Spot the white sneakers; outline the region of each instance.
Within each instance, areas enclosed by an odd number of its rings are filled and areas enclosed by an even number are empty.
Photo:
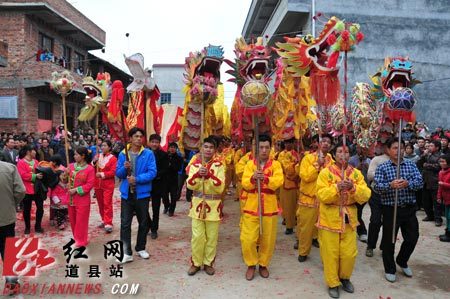
[[[385,273],[385,276],[386,280],[392,283],[396,281],[396,275],[394,274]]]
[[[143,259],[149,259],[150,256],[148,252],[144,250],[136,252],[136,255]],[[133,256],[131,255],[124,254],[124,256],[121,262],[119,261],[120,264],[123,264],[128,263],[133,261]]]
[[[133,261],[133,257],[130,255],[124,254],[123,258],[121,262],[119,261],[120,264],[123,264],[128,263]]]
[[[404,275],[408,277],[412,277],[413,275],[411,268],[407,267],[405,268],[401,268],[403,272]]]
[[[144,250],[142,250],[135,253],[137,254],[135,255],[139,256],[144,259],[149,259],[150,256],[148,252]]]
[[[367,234],[362,234],[360,235],[359,236],[359,240],[364,243],[367,243],[368,238]]]

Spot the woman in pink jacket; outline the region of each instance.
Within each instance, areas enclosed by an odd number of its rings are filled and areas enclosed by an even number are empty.
[[[88,230],[90,211],[90,207],[91,201],[90,196],[90,192],[94,186],[95,180],[95,170],[90,164],[91,160],[91,156],[86,147],[80,147],[75,150],[74,157],[75,163],[70,164],[69,169],[70,180],[69,195],[69,204],[68,209],[69,219],[76,247],[87,246],[89,242],[88,237]]]
[[[438,188],[437,201],[445,206],[445,210],[446,226],[445,234],[439,236],[440,241],[445,242],[450,242],[450,154],[447,154],[440,157],[439,162],[440,166],[442,170],[440,171],[438,176],[439,180],[438,184],[439,184]]]
[[[38,165],[38,161],[35,159],[36,155],[36,151],[34,147],[30,145],[26,145],[19,151],[19,159],[17,165],[18,171],[21,177],[26,189],[26,194],[23,200],[24,207],[23,212],[23,216],[25,224],[25,229],[24,234],[26,235],[30,234],[30,226],[31,210],[32,202],[34,201],[36,206],[36,210],[35,233],[43,233],[43,230],[41,226],[44,211],[43,208],[43,200],[39,199],[35,194],[34,184],[37,179],[42,179],[43,175],[42,173],[36,173],[36,169]]]
[[[96,171],[95,192],[98,203],[100,215],[103,222],[98,226],[104,229],[106,233],[111,233],[113,228],[112,224],[113,216],[113,204],[112,200],[115,186],[115,175],[117,162],[117,158],[110,153],[112,148],[111,140],[104,140],[101,145],[102,153],[98,157],[96,164]]]

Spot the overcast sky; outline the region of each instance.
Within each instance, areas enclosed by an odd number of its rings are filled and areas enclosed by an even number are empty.
[[[130,55],[139,52],[143,54],[145,59],[145,67],[150,67],[154,64],[161,63],[174,63],[183,64],[185,58],[190,51],[199,50],[209,44],[224,46],[226,59],[234,59],[233,51],[235,39],[240,36],[252,0],[125,0],[69,0],[69,2],[106,32],[106,52],[94,51],[92,53],[112,63],[122,69],[128,71],[123,58],[123,54]],[[224,84],[225,92],[225,102],[230,108],[236,88],[233,83]],[[230,77],[223,72],[230,68],[227,64],[223,63],[221,69],[223,83]],[[127,39],[126,33],[130,34]]]

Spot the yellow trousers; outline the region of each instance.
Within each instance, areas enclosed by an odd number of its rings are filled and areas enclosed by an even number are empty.
[[[203,265],[211,266],[215,259],[217,247],[219,228],[220,221],[204,221],[196,219],[192,219],[192,236],[191,240],[192,258],[192,262],[194,266],[200,267]]]
[[[333,232],[323,229],[319,229],[320,254],[322,259],[324,270],[324,277],[326,284],[330,287],[336,287],[341,284],[340,279],[350,279],[358,253],[357,248],[356,231],[352,229],[350,225],[346,224],[345,233],[339,233]]]
[[[317,221],[318,212],[316,207],[309,207],[298,205],[297,212],[297,234],[299,241],[298,254],[302,256],[307,256],[310,252],[312,243],[312,239],[317,239],[317,228],[315,225]]]
[[[280,203],[282,210],[282,216],[285,220],[287,230],[288,229],[292,229],[295,227],[296,223],[297,196],[297,189],[288,189],[288,190],[281,187],[279,197],[280,195]]]
[[[278,216],[263,216],[262,222],[263,228],[263,233],[261,237],[259,235],[259,217],[243,213],[242,217],[241,230],[240,237],[243,257],[244,261],[247,266],[253,266],[258,265],[266,267],[269,265],[274,252],[277,233],[277,228]],[[259,248],[257,251],[257,245],[259,242]]]

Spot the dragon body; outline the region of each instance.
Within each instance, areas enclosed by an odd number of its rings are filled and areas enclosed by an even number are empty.
[[[224,115],[222,105],[219,110],[220,103],[216,104],[217,109],[215,110],[214,106],[217,99],[220,98],[219,102],[223,103],[223,87],[220,81],[220,67],[223,60],[223,51],[222,47],[209,45],[200,51],[195,52],[191,52],[185,61],[185,86],[183,90],[185,94],[185,104],[183,112],[183,117],[181,121],[181,146],[186,149],[191,150],[199,149],[201,142],[201,133],[202,121],[201,117],[202,111],[202,107],[204,107],[205,118],[204,129],[204,136],[211,133],[214,128],[218,128],[220,121],[220,116]]]

